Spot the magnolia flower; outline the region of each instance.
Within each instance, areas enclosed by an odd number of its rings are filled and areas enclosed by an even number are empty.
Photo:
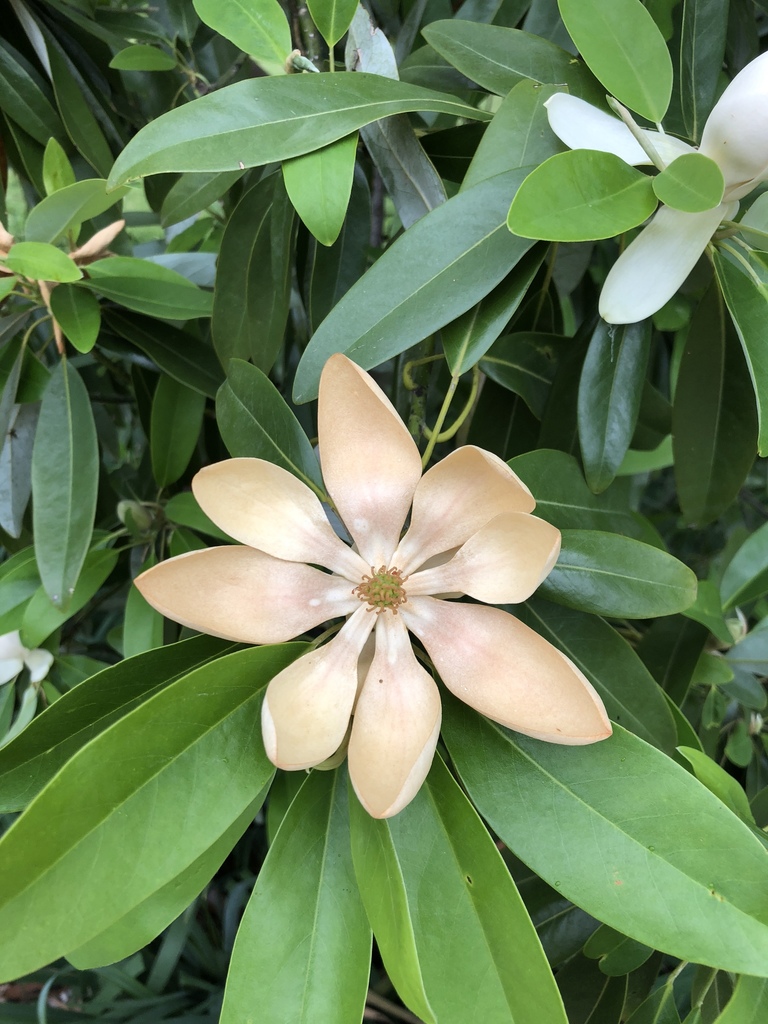
[[[32,683],[37,683],[42,681],[47,674],[53,662],[53,655],[48,651],[42,648],[30,650],[21,643],[19,630],[0,636],[0,685],[7,683],[16,677],[25,666],[29,671]]]
[[[460,447],[423,475],[419,450],[392,405],[371,377],[342,355],[334,355],[323,369],[319,398],[319,448],[326,487],[355,545],[350,547],[336,535],[316,495],[290,472],[261,459],[237,458],[206,467],[195,476],[192,489],[201,507],[221,529],[245,546],[225,546],[189,552],[150,568],[135,581],[144,596],[158,611],[183,624],[231,640],[263,644],[285,642],[339,615],[347,619],[332,640],[299,658],[270,681],[263,704],[262,729],[266,753],[276,766],[293,771],[320,765],[347,743],[350,777],[361,803],[375,817],[393,816],[413,798],[429,770],[441,726],[441,704],[435,680],[414,655],[408,632],[418,637],[447,688],[472,707],[511,728],[550,742],[584,745],[607,737],[611,730],[602,703],[590,683],[564,655],[505,610],[440,598],[464,595],[490,603],[518,603],[528,598],[551,569],[559,553],[560,532],[530,513],[535,503],[528,489],[499,458],[474,446]],[[376,642],[370,657],[363,651],[372,632]],[[410,508],[410,526],[400,537]]]
[[[599,313],[608,322],[618,324],[637,322],[653,314],[675,294],[693,268],[722,220],[732,220],[742,199],[768,177],[768,52],[749,63],[730,83],[712,111],[704,127],[699,152],[715,161],[724,175],[725,189],[720,205],[704,212],[686,213],[662,205],[642,231],[624,251],[607,276],[600,298]],[[555,134],[572,149],[585,148],[613,153],[633,165],[652,162],[626,124],[573,96],[558,93],[546,102],[550,125]],[[695,151],[693,147],[662,133],[640,129],[666,166],[682,153]]]

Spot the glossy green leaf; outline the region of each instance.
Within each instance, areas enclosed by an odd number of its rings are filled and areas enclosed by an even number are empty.
[[[748,536],[726,567],[721,582],[721,590],[723,605],[726,609],[758,599],[768,593],[768,524],[763,524],[760,528]]]
[[[293,47],[289,25],[285,14],[277,0],[193,0],[195,10],[202,21],[259,62],[281,65],[285,62]]]
[[[715,161],[698,153],[686,153],[676,158],[652,179],[653,189],[658,199],[669,207],[691,213],[702,212],[713,208],[721,202],[725,186],[722,172]]]
[[[520,396],[534,415],[539,419],[543,417],[560,358],[572,344],[572,339],[538,332],[516,332],[499,338],[481,360],[480,368],[490,378],[508,390]]]
[[[584,947],[584,955],[591,959],[598,959],[600,971],[608,977],[621,977],[637,969],[648,960],[654,950],[603,924],[587,941]]]
[[[508,609],[533,628],[569,657],[593,684],[603,700],[610,718],[646,741],[671,754],[676,744],[677,730],[662,692],[648,670],[625,639],[602,619],[558,606],[534,597],[523,606]]]
[[[174,878],[159,889],[100,934],[75,950],[67,953],[67,959],[79,970],[87,970],[115,963],[126,958],[151,942],[190,905],[216,873],[259,811],[269,788],[268,781],[255,798],[222,834],[194,861]]]
[[[225,194],[242,176],[244,172],[240,170],[220,173],[182,174],[164,198],[160,212],[161,223],[165,226],[173,225],[194,215],[210,206]]]
[[[177,481],[185,471],[196,447],[201,429],[206,400],[205,396],[170,377],[162,375],[154,394],[152,405],[150,443],[153,474],[158,487],[164,488]]]
[[[731,998],[722,1012],[716,1017],[715,1024],[760,1024],[768,1012],[768,979],[761,977],[742,976],[738,978]]]
[[[509,209],[508,222],[509,230],[524,237],[556,241],[581,241],[613,237],[641,224],[654,212],[657,203],[650,177],[635,169],[613,154],[583,149],[556,154],[532,171],[520,187]]]
[[[224,373],[211,347],[192,335],[150,318],[110,310],[104,317],[108,325],[152,359],[160,369],[179,382],[203,394],[213,398],[224,379]]]
[[[45,147],[51,136],[63,143],[65,136],[61,122],[49,99],[49,91],[44,84],[44,80],[25,58],[4,39],[0,44],[0,108],[30,137]]]
[[[247,192],[235,208],[225,230],[220,250],[212,320],[212,334],[218,356],[225,369],[232,358],[251,359],[265,372],[270,371],[283,340],[290,304],[294,214],[280,175],[270,175]]]
[[[675,474],[680,502],[686,522],[704,525],[716,519],[734,500],[753,463],[757,444],[757,417],[752,386],[741,348],[725,309],[718,288],[713,283],[694,314],[681,358],[673,410],[673,450],[675,458]]]
[[[12,246],[4,260],[5,266],[12,271],[30,279],[60,282],[72,282],[82,278],[82,272],[66,254],[52,245],[40,242],[18,242]]]
[[[183,320],[211,316],[213,295],[199,288],[180,274],[168,267],[143,259],[115,256],[96,261],[88,266],[88,280],[83,283],[105,297],[131,310],[157,318]]]
[[[114,205],[128,192],[127,188],[118,189],[107,194],[105,190],[106,180],[98,178],[80,181],[59,189],[44,199],[30,211],[25,227],[25,236],[27,241],[52,243],[57,241],[76,226],[99,215]]]
[[[509,462],[510,467],[519,475],[535,496],[537,502],[535,514],[562,530],[590,530],[615,532],[640,539],[645,534],[636,516],[626,510],[626,504],[614,498],[611,490],[599,496],[593,494],[586,485],[580,468],[574,457],[564,452],[554,450],[540,449],[517,457]]]
[[[32,459],[33,519],[37,562],[44,588],[55,606],[65,610],[71,598],[90,543],[94,523],[99,473],[99,457],[96,433],[89,395],[77,371],[63,359],[54,372],[43,398]]]
[[[401,352],[456,318],[484,297],[519,261],[533,243],[510,235],[504,223],[509,198],[524,175],[520,170],[494,177],[456,196],[426,215],[391,245],[366,274],[351,288],[315,333],[303,355],[296,374],[293,397],[300,403],[316,397],[320,373],[329,355],[340,350],[364,368],[375,366]]]
[[[199,636],[123,661],[92,676],[65,694],[40,715],[9,745],[0,750],[0,809],[3,813],[20,810],[37,795],[78,749],[162,689],[199,666],[235,649],[238,645],[203,635]],[[18,591],[22,582],[22,562],[18,564],[13,580]],[[5,596],[11,579],[5,574],[0,579],[0,592]],[[32,556],[27,555],[23,566],[33,566]]]
[[[559,9],[567,30],[586,63],[608,92],[632,110],[653,122],[662,121],[670,100],[673,81],[672,64],[665,41],[648,11],[639,0],[558,0]]]
[[[637,648],[639,655],[657,681],[678,706],[682,705],[687,693],[701,653],[709,637],[709,630],[698,622],[675,615],[660,618],[646,631]]]
[[[109,67],[117,70],[128,71],[167,71],[176,69],[176,61],[173,56],[155,46],[144,44],[132,44],[119,51],[109,63]]]
[[[15,979],[92,940],[194,863],[254,800],[274,770],[254,736],[265,683],[302,650],[296,645],[254,648],[233,654],[181,678],[145,702],[79,751],[36,798],[0,841],[4,869],[0,890],[0,943],[3,978]],[[118,870],[121,885],[113,884]],[[79,912],[71,913],[74,900]]]
[[[590,340],[579,383],[578,400],[578,418],[579,438],[587,481],[593,492],[600,493],[613,481],[630,445],[636,426],[650,351],[652,334],[650,321],[620,326],[610,325],[601,320]]]
[[[624,536],[587,530],[563,530],[561,552],[555,567],[540,588],[541,595],[572,608],[616,618],[644,618],[667,615],[683,610],[696,599],[696,577],[688,567],[665,551]]]
[[[444,328],[441,333],[443,348],[449,368],[454,375],[461,375],[474,366],[488,351],[502,332],[526,296],[528,289],[540,267],[545,254],[543,246],[528,253],[503,281],[473,308]]]
[[[471,1019],[536,1024],[541,1021],[566,1024],[562,1004],[535,931],[512,880],[490,836],[438,755],[424,785],[412,802],[396,816],[384,821],[371,819],[351,794],[352,851],[359,888],[387,971],[404,1002],[427,1023],[464,1024]],[[457,950],[447,965],[446,939]]]
[[[260,166],[316,150],[384,116],[424,109],[484,121],[489,115],[451,97],[376,75],[343,72],[254,79],[232,85],[164,114],[146,126],[130,142],[114,165],[110,183],[111,188],[137,177],[168,171],[230,171],[245,167]]]
[[[680,33],[680,65],[678,75],[678,85],[681,109],[687,135],[698,144],[706,119],[715,103],[718,87],[718,81],[725,53],[729,5],[721,0],[683,0]]]
[[[628,982],[626,977],[606,977],[597,964],[579,955],[566,964],[558,971],[557,980],[563,999],[570,1024],[589,1024],[593,1021],[599,1021],[603,1024],[620,1024],[623,1008],[626,1001]]]
[[[706,626],[722,643],[730,644],[733,638],[725,621],[723,612],[724,604],[718,588],[715,583],[709,580],[699,580],[696,601],[684,611],[684,615]]]
[[[284,468],[315,489],[322,488],[322,479],[316,455],[307,437],[295,416],[272,382],[257,368],[241,360],[231,360],[228,377],[217,396],[217,418],[222,437],[232,457],[253,457],[265,459]]]
[[[136,586],[131,585],[126,600],[123,627],[123,638],[122,651],[124,658],[129,658],[163,646],[164,624],[163,616],[148,603]],[[155,555],[150,555],[141,566],[142,572],[156,565]]]
[[[93,98],[89,87],[81,72],[55,40],[49,39],[47,48],[53,86],[58,108],[67,133],[79,152],[94,168],[98,174],[103,176],[108,173],[113,161],[113,156],[101,126],[95,115],[90,102]]]
[[[765,316],[765,307],[768,282],[768,277],[747,253],[740,258],[747,258],[762,284],[757,283],[753,276],[734,259],[716,249],[712,255],[718,282],[743,348],[757,403],[759,431],[758,441],[759,453],[763,455],[768,454],[768,321]]]
[[[315,24],[326,42],[331,47],[342,38],[349,28],[357,7],[357,0],[308,0],[309,11]]]
[[[166,517],[170,522],[184,526],[225,542],[233,542],[231,538],[217,527],[201,509],[192,491],[184,491],[173,496],[166,504],[164,510]]]
[[[584,64],[570,53],[538,35],[496,25],[487,25],[467,20],[457,20],[437,21],[426,26],[422,33],[432,47],[467,77],[492,92],[505,97],[522,79],[529,79],[538,84],[565,85],[574,94],[598,103],[605,102],[600,87]]]
[[[51,138],[46,145],[43,162],[43,172],[46,194],[50,195],[60,189],[74,184],[76,180],[71,164],[62,146],[55,138]]]
[[[346,213],[350,195],[355,166],[358,136],[356,132],[313,152],[283,162],[282,168],[285,187],[289,197],[300,218],[314,237],[324,245],[330,246],[339,235]]]
[[[479,812],[510,849],[551,885],[605,923],[636,940],[680,958],[739,972],[764,973],[768,948],[768,860],[760,840],[688,772],[659,751],[617,726],[611,739],[583,747],[566,747],[515,735],[450,699],[444,706],[444,736],[459,774]]]
[[[363,1018],[370,966],[371,933],[355,880],[349,841],[349,813],[345,770],[311,773],[294,799],[269,850],[237,933],[221,1016],[221,1024],[241,1024],[256,1020],[253,1007],[258,1006],[258,1017],[273,1024],[312,1024],[326,1020],[351,1021]]]
[[[40,407],[34,403],[15,406],[10,423],[10,428],[0,454],[0,526],[13,538],[21,537],[24,517],[31,493],[31,460]]]
[[[718,764],[701,751],[681,745],[680,751],[692,766],[694,774],[703,785],[717,796],[731,811],[748,824],[754,821],[747,796],[741,785]]]
[[[38,647],[69,618],[83,607],[97,592],[109,576],[117,562],[118,552],[113,549],[93,549],[86,554],[78,578],[65,606],[60,608],[53,603],[42,585],[32,597],[25,609],[21,625],[21,638],[26,647],[33,649]]]
[[[81,287],[69,284],[61,284],[51,292],[50,305],[51,311],[66,337],[79,352],[87,353],[92,349],[97,340],[101,324],[101,312],[99,302],[93,294]]]

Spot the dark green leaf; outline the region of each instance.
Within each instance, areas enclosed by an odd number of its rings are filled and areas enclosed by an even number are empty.
[[[81,73],[62,48],[54,40],[49,39],[47,48],[51,69],[52,81],[58,107],[67,133],[78,150],[102,177],[108,173],[113,161],[113,157],[101,127],[94,113],[89,98],[96,107],[90,90]]]
[[[760,1024],[768,1011],[768,978],[743,976],[737,979],[732,998],[728,1002],[721,1014],[716,1017],[716,1024]]]
[[[61,284],[51,292],[50,306],[53,314],[67,338],[79,352],[89,352],[94,346],[98,336],[101,324],[101,312],[99,302],[92,293],[72,284]]]
[[[174,57],[155,46],[143,44],[133,44],[119,51],[108,64],[110,68],[126,71],[163,71],[174,70],[177,66]]]
[[[688,691],[694,671],[709,634],[709,629],[695,621],[674,615],[662,618],[652,624],[651,628],[646,632],[637,648],[639,655],[657,681],[664,688],[676,706],[681,706]]]
[[[571,339],[558,335],[553,335],[536,332],[517,332],[498,339],[481,361],[480,368],[486,375],[511,392],[520,395],[533,414],[539,419],[543,416],[561,355],[571,347]]]
[[[211,316],[213,294],[199,288],[176,271],[148,260],[115,256],[96,261],[88,266],[89,278],[83,283],[97,292],[129,309],[155,317],[176,320],[183,320]]]
[[[55,371],[43,397],[32,458],[33,515],[37,563],[44,588],[55,606],[64,610],[70,601],[91,540],[95,513],[99,471],[99,457],[96,432],[88,393],[76,370],[63,359]]]
[[[164,198],[160,212],[162,226],[173,225],[194,215],[210,206],[229,190],[242,176],[244,172],[239,169],[231,172],[199,174],[194,173],[182,174]]]
[[[632,939],[603,924],[587,941],[584,947],[584,955],[591,959],[598,959],[600,971],[608,977],[620,977],[628,974],[643,965],[654,952],[649,947]]]
[[[768,593],[768,522],[748,536],[726,567],[721,582],[721,590],[723,605],[726,609],[758,599]]]
[[[161,376],[153,397],[150,439],[153,474],[156,482],[161,489],[177,481],[185,471],[195,449],[201,429],[206,400],[205,396],[168,376]]]
[[[729,4],[723,0],[684,0],[680,33],[680,65],[678,77],[678,84],[682,114],[688,136],[698,143],[706,120],[715,102],[725,51]]]
[[[62,143],[65,138],[62,124],[48,97],[43,80],[22,55],[3,40],[0,44],[0,108],[30,136],[44,146],[52,136]]]
[[[600,1024],[619,1024],[629,983],[625,977],[608,978],[597,965],[582,956],[577,956],[558,971],[557,980],[566,1008],[569,1024],[590,1024],[594,1021],[600,1021]]]
[[[33,547],[28,547],[17,552],[0,565],[0,635],[20,629],[26,605],[39,586],[40,582]]]
[[[35,403],[16,406],[0,457],[0,526],[15,539],[21,535],[24,515],[31,495],[31,468],[32,454],[40,407]]]

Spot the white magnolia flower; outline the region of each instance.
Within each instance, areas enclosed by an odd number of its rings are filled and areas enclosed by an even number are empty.
[[[711,112],[703,131],[699,152],[715,161],[724,175],[725,189],[721,203],[712,209],[692,214],[661,206],[643,230],[625,250],[607,276],[600,298],[599,312],[608,323],[634,323],[653,314],[671,298],[686,279],[722,221],[734,218],[740,201],[768,177],[768,52],[755,59],[733,79]],[[550,125],[555,134],[572,149],[591,149],[611,153],[633,165],[652,162],[625,123],[568,94],[556,94],[546,102]],[[685,152],[696,152],[692,146],[661,132],[642,130],[665,166]]]
[[[25,666],[29,671],[32,683],[37,683],[43,680],[47,674],[53,662],[53,655],[48,651],[42,648],[31,650],[27,648],[21,643],[19,631],[15,631],[0,636],[0,685],[7,683],[16,677]]]

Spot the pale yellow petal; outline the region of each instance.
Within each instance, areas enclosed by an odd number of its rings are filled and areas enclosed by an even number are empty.
[[[339,513],[366,563],[377,568],[383,564],[389,564],[391,555],[398,542],[421,471],[421,460],[416,445],[389,400],[370,376],[341,354],[335,354],[327,362],[321,375],[318,412],[319,448],[324,480]]]
[[[357,582],[370,567],[335,534],[316,495],[301,481],[288,471],[268,461],[252,458],[236,458],[207,466],[197,473],[192,483],[193,492],[203,511],[227,534],[237,540],[281,559],[322,565]]]
[[[497,516],[471,537],[448,562],[416,573],[407,580],[406,590],[409,597],[450,593],[466,594],[478,600],[494,604],[514,604],[527,600],[550,572],[558,556],[560,548],[560,532],[552,525],[527,513],[513,512]]]
[[[249,547],[224,546],[192,551],[160,563],[139,576],[135,582],[145,599],[165,616],[184,625],[212,635],[241,642],[263,644],[285,642],[326,620],[355,611],[360,602],[351,594],[349,582],[302,564],[283,561]]]
[[[277,675],[269,684],[262,708],[262,729],[267,755],[276,766],[288,770],[309,768],[319,764],[334,754],[344,742],[358,687],[357,663],[363,645],[374,624],[374,617],[361,606],[330,642],[298,659]]]
[[[611,727],[599,696],[586,678],[574,664],[542,637],[511,615],[499,609],[486,606],[442,601],[417,597],[400,611],[408,627],[421,639],[445,685],[460,699],[483,714],[512,729],[542,740],[565,744],[586,744],[606,738],[611,734]]]
[[[457,449],[430,469],[419,482],[414,497],[410,527],[392,560],[393,564],[407,574],[422,565],[433,555],[459,546],[497,515],[508,512],[531,512],[536,504],[528,489],[510,468],[495,455],[474,446],[465,446]]]
[[[374,818],[386,818],[396,814],[411,801],[421,786],[431,765],[440,729],[441,709],[439,694],[433,679],[417,662],[405,627],[400,617],[386,611],[377,618],[375,655],[356,705],[348,754],[350,777],[359,801]]]

